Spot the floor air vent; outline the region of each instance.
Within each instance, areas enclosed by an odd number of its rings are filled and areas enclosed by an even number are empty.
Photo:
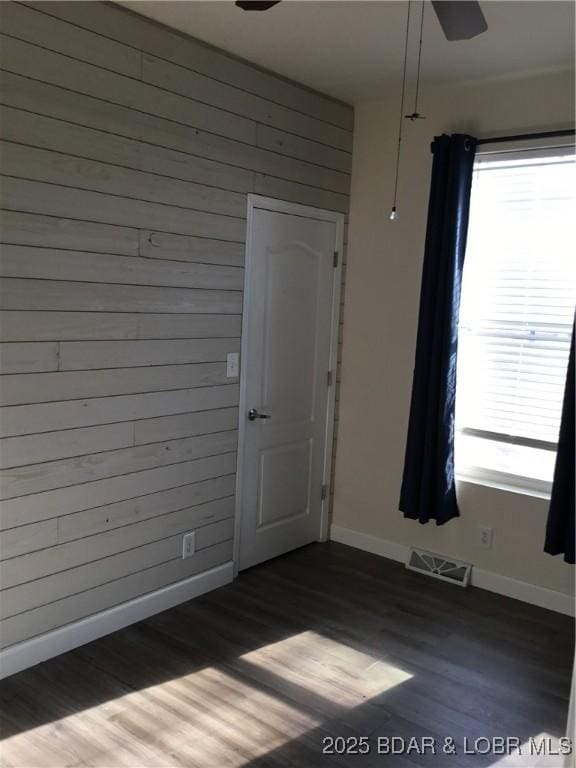
[[[417,549],[411,547],[406,565],[408,569],[423,573],[434,578],[457,584],[464,587],[468,587],[472,565],[451,559],[447,559],[442,556]]]

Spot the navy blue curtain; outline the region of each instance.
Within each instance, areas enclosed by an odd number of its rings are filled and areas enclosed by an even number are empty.
[[[473,137],[457,134],[437,136],[432,143],[433,163],[421,291],[415,363],[403,478],[399,506],[405,517],[424,523],[434,519],[439,526],[459,515],[456,497],[454,473],[454,429],[458,327],[461,281],[467,234],[473,166],[477,142]]]
[[[566,562],[575,564],[575,464],[576,460],[575,453],[575,335],[573,327],[571,347],[568,366],[554,476],[545,539],[545,552],[554,555],[563,554]]]

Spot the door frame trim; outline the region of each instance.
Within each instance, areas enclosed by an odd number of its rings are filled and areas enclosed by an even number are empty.
[[[328,489],[327,497],[321,503],[321,520],[318,541],[328,540],[330,497],[334,426],[338,340],[340,313],[342,268],[344,240],[345,214],[253,194],[247,194],[247,219],[242,322],[238,443],[235,506],[234,549],[233,555],[234,567],[234,578],[238,573],[239,565],[244,463],[244,454],[247,399],[246,394],[247,378],[243,362],[246,358],[248,341],[245,331],[246,325],[245,308],[250,304],[250,280],[252,265],[252,243],[254,210],[259,209],[302,216],[306,218],[332,222],[336,223],[336,232],[334,248],[339,254],[338,263],[333,270],[333,282],[329,363],[333,376],[332,386],[328,390],[324,452],[323,483]]]

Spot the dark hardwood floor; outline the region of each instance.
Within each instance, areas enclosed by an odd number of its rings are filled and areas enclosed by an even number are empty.
[[[9,678],[0,684],[2,740],[0,763],[7,768],[153,766],[199,768],[305,768],[317,766],[391,766],[395,768],[530,765],[562,766],[562,759],[529,756],[521,763],[497,754],[462,754],[465,737],[471,749],[476,738],[517,737],[523,743],[544,733],[559,738],[565,730],[574,639],[572,619],[473,588],[465,590],[409,572],[402,565],[334,543],[307,547],[245,572],[235,583]],[[321,754],[325,737],[341,737],[350,751],[357,737],[367,737],[369,754]],[[398,755],[377,754],[379,738],[399,737],[412,752]],[[413,750],[429,743],[409,739],[436,739],[438,755]],[[454,739],[457,755],[442,752],[447,737]]]

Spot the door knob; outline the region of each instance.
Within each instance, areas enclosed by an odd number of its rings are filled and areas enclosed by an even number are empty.
[[[257,419],[268,419],[272,417],[268,414],[265,414],[259,413],[257,409],[251,408],[248,412],[248,418],[251,422]]]

